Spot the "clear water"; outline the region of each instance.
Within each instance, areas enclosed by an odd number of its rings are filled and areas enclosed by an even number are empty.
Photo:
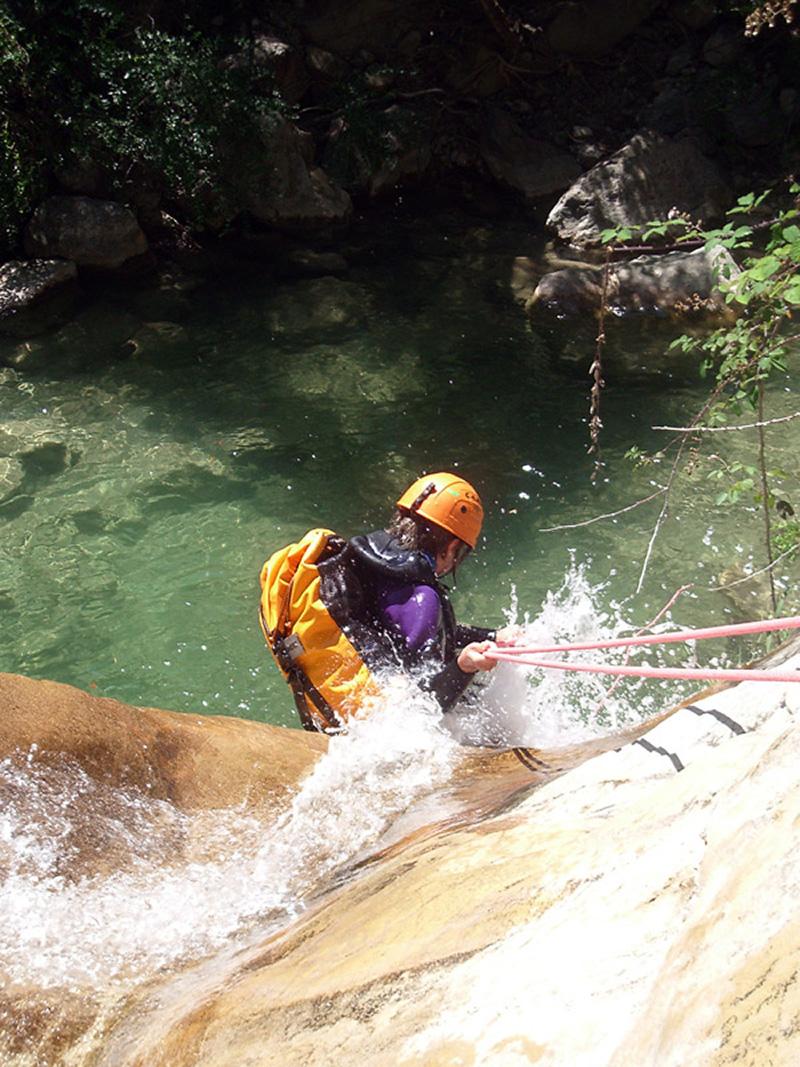
[[[535,240],[520,221],[490,222],[445,214],[420,224],[398,209],[382,223],[357,225],[350,238],[345,321],[322,322],[309,283],[276,283],[257,265],[154,295],[131,285],[96,301],[62,332],[34,342],[40,369],[0,371],[0,429],[25,440],[23,483],[0,504],[0,669],[59,680],[135,703],[294,724],[292,701],[263,647],[256,619],[258,569],[270,552],[316,524],[350,535],[382,525],[398,492],[423,470],[457,468],[480,487],[488,512],[481,548],[462,569],[454,599],[459,619],[495,624],[516,598],[519,614],[534,617],[574,564],[583,568],[598,615],[644,625],[681,584],[695,583],[671,613],[682,625],[710,624],[742,613],[725,594],[710,592],[730,564],[763,565],[762,531],[756,505],[729,510],[713,506],[716,489],[699,473],[682,479],[679,501],[659,537],[641,594],[633,596],[659,502],[582,529],[542,534],[544,528],[615,510],[652,491],[664,467],[636,469],[622,457],[629,447],[651,448],[664,440],[652,425],[686,423],[706,390],[690,365],[664,353],[677,328],[668,323],[612,324],[603,405],[604,477],[593,487],[586,448],[587,368],[593,355],[592,324],[531,324],[510,296],[513,256],[530,253]],[[781,491],[790,498],[796,481],[796,423],[770,433],[791,475]],[[770,414],[794,410],[789,379],[770,394]],[[713,443],[727,460],[753,448],[742,436]],[[708,654],[739,657],[737,650],[716,647]]]
[[[67,328],[34,344],[40,368],[0,371],[0,456],[22,439],[21,482],[0,504],[0,669],[63,681],[129,702],[295,724],[292,702],[262,643],[256,617],[259,567],[270,552],[316,524],[348,535],[383,524],[399,491],[423,470],[458,468],[479,486],[487,506],[485,539],[459,575],[453,603],[464,622],[526,621],[530,641],[610,636],[648,622],[680,586],[694,583],[670,613],[674,623],[703,626],[764,610],[760,598],[712,592],[727,567],[763,565],[761,521],[754,503],[729,511],[713,505],[717,489],[700,472],[684,476],[640,594],[633,595],[658,509],[657,502],[602,523],[549,535],[541,529],[616,510],[651,492],[664,467],[635,469],[622,457],[632,445],[649,450],[663,440],[652,425],[686,423],[706,392],[691,365],[664,354],[676,328],[668,323],[612,323],[603,404],[605,473],[594,486],[586,448],[587,370],[594,350],[591,324],[531,324],[509,296],[513,257],[531,252],[533,239],[519,220],[488,223],[445,214],[421,226],[398,210],[380,226],[372,220],[352,233],[341,322],[325,322],[316,305],[326,292],[306,283],[277,285],[258,267],[153,293],[131,285],[94,302]],[[376,714],[339,739],[282,811],[237,810],[186,815],[164,802],[102,786],[71,765],[43,770],[34,752],[0,763],[0,959],[11,984],[89,989],[138,980],[185,959],[199,957],[253,929],[286,922],[315,892],[344,875],[449,778],[460,740],[549,746],[574,741],[669,706],[688,692],[672,683],[619,685],[608,698],[606,678],[529,674],[502,665],[448,730],[418,691],[395,679]],[[780,495],[796,499],[798,429],[792,423],[769,433],[775,464],[786,467]],[[713,447],[727,463],[753,450],[745,436],[718,434]],[[770,415],[794,411],[793,378],[770,391]],[[738,648],[715,643],[704,659],[746,659]],[[695,650],[670,647],[669,662],[692,660]]]

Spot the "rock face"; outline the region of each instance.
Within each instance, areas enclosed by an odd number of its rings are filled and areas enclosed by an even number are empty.
[[[175,985],[150,1000],[151,1018],[108,1035],[96,1064],[165,1067],[237,1067],[241,1064],[324,1067],[335,1061],[375,1066],[538,1063],[555,1067],[720,1067],[731,1063],[790,1067],[800,1059],[800,1033],[792,1022],[800,1011],[800,926],[796,913],[800,862],[794,842],[800,791],[796,771],[800,750],[800,696],[795,685],[751,683],[701,698],[669,717],[638,742],[595,758],[488,819],[410,842],[296,922],[288,931],[243,954],[206,984]]]
[[[650,131],[638,135],[608,160],[595,166],[578,180],[561,198],[548,216],[547,224],[564,243],[580,247],[597,243],[602,230],[613,227],[642,225],[650,221],[665,219],[673,208],[688,213],[694,220],[703,221],[721,214],[729,202],[730,194],[718,169],[690,141],[670,139]]]
[[[719,247],[709,252],[702,248],[690,253],[670,253],[660,256],[645,256],[611,265],[608,278],[607,303],[615,312],[623,314],[634,312],[678,314],[701,310],[709,314],[718,314],[727,308],[720,283],[738,274],[739,269],[726,249]],[[574,267],[552,272],[541,278],[526,306],[527,310],[543,307],[556,313],[568,315],[595,311],[599,308],[603,287],[603,269]]]
[[[30,256],[56,256],[71,260],[81,266],[114,270],[130,259],[147,252],[147,241],[134,214],[128,209],[118,203],[79,196],[54,196],[43,202],[34,213],[25,234],[25,249]]]
[[[273,126],[264,125],[262,132],[268,166],[251,169],[245,166],[241,173],[232,177],[238,200],[247,211],[260,221],[291,232],[298,232],[346,223],[352,214],[352,205],[349,195],[330,180],[323,170],[313,164],[313,146],[309,138],[288,122]]]
[[[280,793],[297,782],[327,745],[325,737],[226,717],[197,716],[154,709],[132,707],[115,700],[91,696],[75,688],[52,682],[36,681],[16,675],[0,674],[0,759],[34,751],[37,764],[55,767],[65,759],[73,761],[90,777],[126,789],[135,788],[156,799],[167,799],[183,810],[253,804]]]
[[[547,29],[547,42],[555,50],[582,58],[595,58],[605,54],[630,33],[657,7],[657,0],[635,0],[621,5],[612,0],[593,0],[593,2],[569,2],[560,6],[557,14]]]
[[[498,108],[491,108],[482,132],[480,148],[485,163],[495,179],[521,193],[528,199],[532,200],[566,189],[581,173],[581,167],[571,155],[545,142],[529,137],[510,115]]]
[[[41,260],[9,262],[0,267],[0,332],[14,336],[30,336],[45,330],[59,321],[72,307],[76,291],[76,263],[58,259]]]

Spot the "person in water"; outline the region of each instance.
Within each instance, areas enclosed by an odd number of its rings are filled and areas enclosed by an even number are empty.
[[[260,620],[267,643],[293,692],[304,728],[334,732],[361,706],[365,695],[380,689],[380,673],[399,669],[407,671],[448,712],[478,673],[494,669],[496,661],[487,654],[495,645],[514,644],[517,628],[491,629],[457,624],[443,577],[453,574],[478,542],[484,511],[475,488],[458,475],[442,472],[420,477],[399,498],[389,527],[345,540],[324,529],[311,530],[300,541],[274,553],[262,568]]]
[[[386,529],[352,538],[348,545],[351,560],[365,594],[364,618],[375,628],[378,657],[388,666],[399,664],[419,675],[421,686],[432,693],[444,712],[450,709],[478,673],[492,670],[497,662],[485,654],[496,645],[513,645],[517,632],[516,626],[497,629],[457,624],[447,589],[439,579],[453,574],[477,544],[483,521],[483,508],[478,493],[471,484],[456,474],[440,472],[417,479],[398,499],[394,516]]]

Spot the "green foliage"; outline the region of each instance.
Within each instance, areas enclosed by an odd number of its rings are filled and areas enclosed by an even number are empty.
[[[800,523],[795,519],[786,519],[778,522],[773,532],[773,545],[778,554],[791,554],[793,559],[797,554],[800,544]]]
[[[286,111],[280,96],[262,70],[253,70],[245,42],[199,32],[186,22],[180,32],[160,28],[149,18],[143,24],[112,0],[0,0],[0,139],[0,210],[7,244],[41,192],[49,168],[87,161],[102,171],[110,188],[123,191],[131,176],[145,176],[169,197],[190,199],[199,182],[218,169],[228,132],[241,138],[265,117]]]
[[[783,204],[773,210],[771,219],[762,220],[774,192],[742,195],[722,226],[704,231],[684,218],[603,232],[605,244],[670,239],[673,243],[727,249],[738,257],[741,269],[721,271],[717,281],[734,318],[704,335],[683,335],[672,341],[671,348],[698,355],[698,372],[704,377],[713,376],[709,398],[693,424],[723,428],[731,417],[757,411],[762,422],[764,383],[772,376],[786,372],[791,358],[797,354],[800,336],[796,329],[797,314],[800,309],[800,185],[792,180]],[[719,485],[716,506],[759,505],[765,515],[765,530],[775,553],[793,558],[800,547],[800,527],[788,502],[777,498],[783,480],[791,477],[786,471],[765,465],[763,443],[754,450],[753,460],[726,463],[715,453],[709,459],[720,464],[707,471],[708,478]],[[628,456],[639,466],[648,459],[636,448]],[[702,442],[699,438],[691,463],[696,466]],[[768,518],[776,510],[779,518]]]
[[[357,186],[368,176],[396,158],[399,146],[407,146],[421,128],[420,119],[411,109],[391,106],[391,99],[375,93],[367,83],[362,73],[338,84],[331,92],[328,103],[333,118],[332,127],[334,135],[326,155],[325,166],[333,178],[346,187]],[[405,72],[394,68],[384,68],[379,72],[396,76]]]

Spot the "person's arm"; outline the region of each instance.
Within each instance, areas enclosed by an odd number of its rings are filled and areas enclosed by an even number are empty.
[[[412,665],[424,656],[425,649],[433,643],[438,635],[441,613],[440,601],[434,589],[424,584],[395,590],[385,597],[381,611],[382,624],[390,635],[406,665]]]
[[[456,624],[454,632],[454,639],[455,647],[460,650],[470,643],[495,639],[496,630],[490,628]]]
[[[456,648],[460,649],[471,643],[477,642],[492,641],[501,646],[509,646],[515,644],[523,634],[522,626],[514,625],[508,625],[499,629],[491,629],[482,627],[455,625],[455,642]]]

